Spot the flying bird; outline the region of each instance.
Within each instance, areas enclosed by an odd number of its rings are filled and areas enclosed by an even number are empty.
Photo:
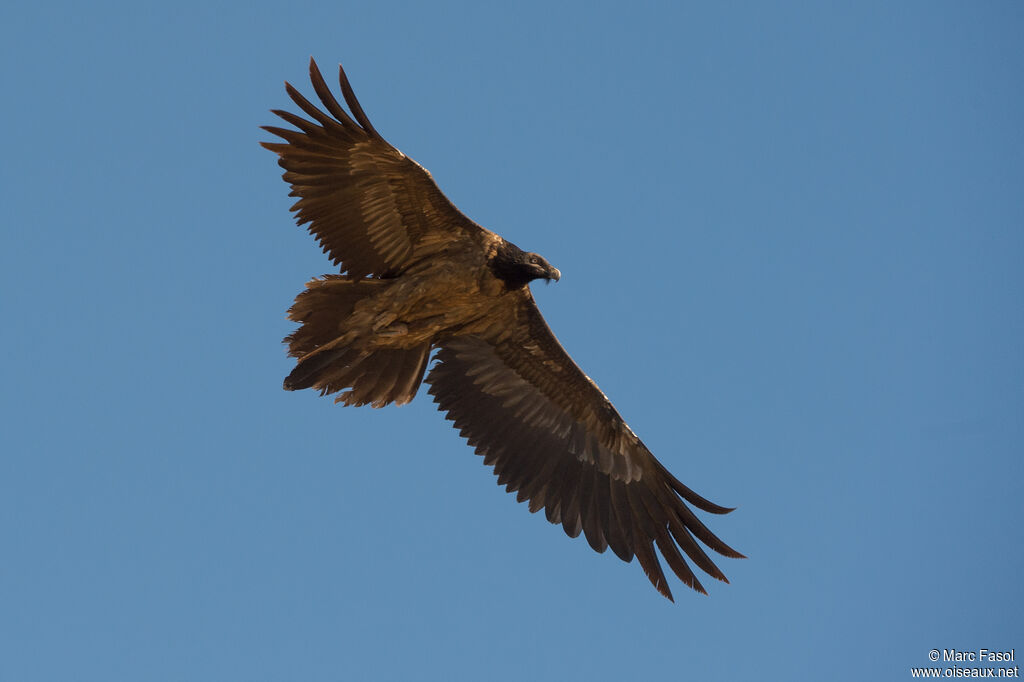
[[[309,75],[322,110],[286,82],[286,92],[308,118],[274,109],[273,113],[295,128],[263,127],[283,141],[260,143],[275,154],[296,200],[291,209],[341,272],[312,279],[287,313],[300,326],[284,340],[297,364],[284,381],[285,390],[316,389],[346,405],[381,406],[411,402],[424,378],[435,401],[510,493],[575,538],[582,532],[595,552],[610,549],[626,563],[635,556],[651,583],[664,597],[673,598],[657,553],[685,585],[707,593],[683,555],[712,577],[729,582],[698,542],[727,557],[743,557],[712,533],[686,504],[717,515],[732,511],[698,495],[672,475],[633,432],[600,389],[572,360],[544,321],[528,286],[533,280],[558,281],[561,273],[542,256],[523,250],[468,218],[442,193],[427,170],[388,143],[371,124],[340,65],[340,87],[348,112],[336,100],[312,58]],[[434,350],[436,363],[426,370]]]

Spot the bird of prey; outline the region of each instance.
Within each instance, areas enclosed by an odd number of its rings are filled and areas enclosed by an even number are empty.
[[[670,473],[637,437],[596,384],[575,364],[544,321],[528,288],[531,280],[559,280],[560,272],[541,256],[523,250],[468,218],[441,192],[428,171],[387,142],[371,124],[340,65],[339,80],[348,113],[333,96],[314,60],[310,60],[310,79],[323,110],[286,82],[287,93],[308,118],[278,109],[272,112],[295,128],[263,127],[283,141],[260,143],[275,154],[296,200],[291,209],[341,272],[310,280],[289,311],[290,319],[301,324],[285,341],[298,363],[284,381],[285,390],[317,389],[323,394],[340,393],[335,402],[378,407],[412,401],[424,377],[439,408],[497,476],[499,483],[574,538],[582,532],[597,553],[610,549],[626,563],[635,556],[651,583],[663,596],[673,599],[655,547],[683,584],[706,593],[683,555],[712,577],[729,582],[698,542],[727,557],[743,557],[710,531],[686,503],[716,515],[733,511],[699,496]],[[435,365],[427,372],[429,358],[436,349]]]

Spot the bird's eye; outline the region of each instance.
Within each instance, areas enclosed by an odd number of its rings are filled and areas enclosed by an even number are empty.
[[[530,258],[530,263],[535,265],[539,263],[538,257],[534,256]]]

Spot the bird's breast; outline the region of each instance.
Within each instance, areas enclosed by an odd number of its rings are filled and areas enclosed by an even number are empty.
[[[511,306],[505,287],[491,276],[482,277],[456,268],[437,267],[428,272],[402,274],[372,304],[375,311],[388,311],[386,316],[375,316],[371,324],[374,337],[380,345],[410,347],[427,342],[436,342],[440,337],[463,334],[476,334],[492,338],[508,325]]]

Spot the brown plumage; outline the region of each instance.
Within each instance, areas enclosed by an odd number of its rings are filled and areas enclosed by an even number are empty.
[[[350,114],[334,98],[312,59],[309,76],[326,114],[287,83],[287,92],[309,119],[279,110],[273,112],[297,129],[264,128],[285,142],[261,144],[276,153],[297,201],[291,208],[342,273],[311,280],[288,313],[301,326],[285,340],[298,363],[283,384],[290,390],[315,388],[347,405],[406,403],[414,398],[434,348],[436,363],[426,376],[431,395],[459,431],[493,469],[501,485],[574,537],[582,533],[598,553],[610,547],[624,562],[636,557],[653,585],[666,597],[673,598],[654,546],[681,581],[702,593],[704,589],[682,554],[711,576],[728,582],[697,541],[726,556],[743,557],[710,532],[685,503],[718,515],[731,511],[697,495],[669,473],[626,424],[604,394],[573,362],[543,320],[528,287],[533,279],[559,280],[560,272],[537,254],[527,253],[467,218],[443,195],[427,171],[386,142],[370,123],[339,66],[340,87]]]

